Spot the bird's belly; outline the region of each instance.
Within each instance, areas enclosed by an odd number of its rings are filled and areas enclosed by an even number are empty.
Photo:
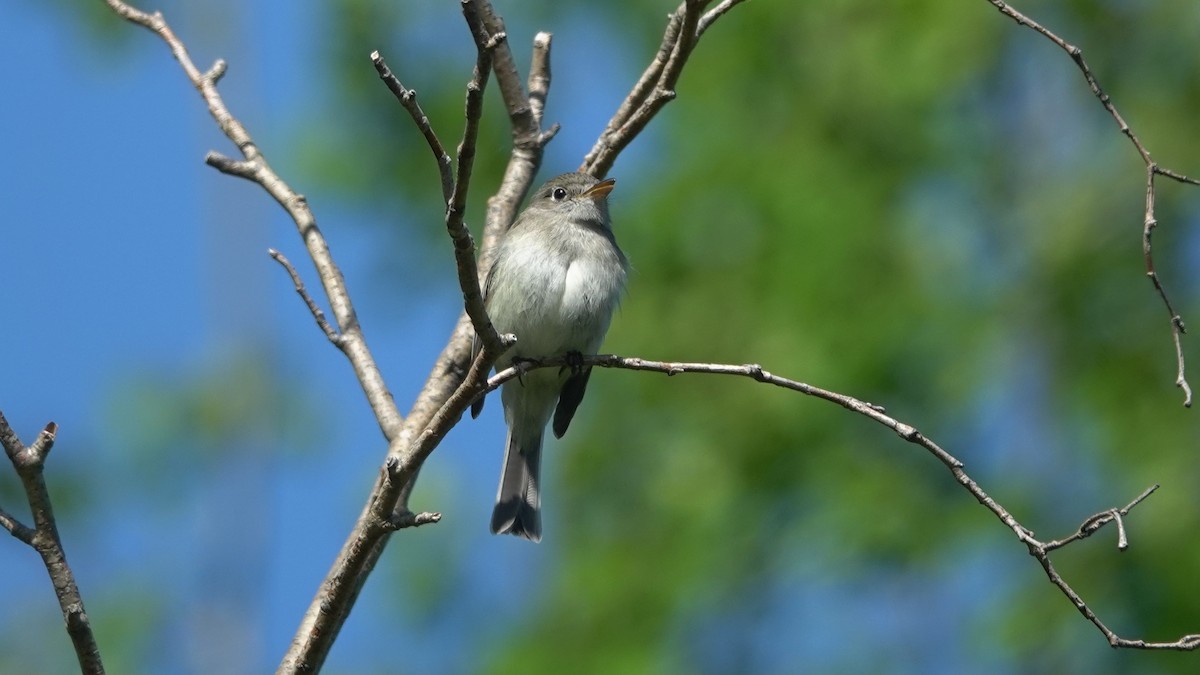
[[[605,269],[601,261],[581,257],[570,261],[564,270],[551,271],[547,265],[525,267],[527,278],[522,282],[499,291],[503,293],[519,293],[525,296],[512,305],[506,302],[501,306],[521,306],[524,310],[510,317],[497,312],[493,319],[499,332],[516,334],[518,343],[507,356],[533,357],[558,355],[568,352],[594,353],[606,331],[620,294],[620,277]],[[543,273],[528,273],[539,268]]]

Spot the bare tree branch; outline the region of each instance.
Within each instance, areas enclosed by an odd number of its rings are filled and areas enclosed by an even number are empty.
[[[1185,395],[1184,406],[1189,408],[1192,404],[1192,391],[1185,375],[1185,359],[1182,346],[1182,336],[1186,331],[1182,317],[1174,308],[1158,275],[1153,260],[1151,239],[1158,222],[1155,216],[1155,175],[1171,175],[1160,170],[1153,162],[1147,169],[1146,203],[1143,226],[1143,254],[1148,276],[1169,313],[1172,329],[1172,335],[1177,361],[1177,374],[1176,385],[1183,390]],[[1184,177],[1176,177],[1176,180],[1192,181]]]
[[[494,346],[485,338],[483,349],[473,363],[467,364],[474,332],[470,315],[464,313],[409,413],[400,435],[389,444],[388,458],[360,516],[310,607],[280,668],[280,672],[312,672],[319,669],[366,580],[386,545],[389,532],[386,523],[409,518],[408,496],[421,465],[481,390],[491,365],[511,340],[511,335]],[[541,163],[542,149],[558,129],[540,130],[541,116],[550,82],[550,35],[541,33],[535,38],[528,95],[524,92],[508,44],[504,25],[487,0],[462,0],[463,13],[481,58],[488,54],[512,128],[513,149],[500,186],[488,202],[477,271],[487,269],[498,240],[512,223]],[[455,241],[460,283],[469,312],[474,292],[461,263],[464,251],[449,216],[447,225]],[[605,153],[611,161],[639,130],[626,130],[624,144]],[[455,193],[465,196],[466,189],[459,190],[464,163],[460,161]],[[694,26],[704,3],[691,2]],[[467,138],[471,136],[472,100],[469,93]],[[672,78],[682,67],[686,58],[675,61]],[[452,198],[448,214],[458,211]],[[389,517],[383,509],[393,507]]]
[[[146,14],[119,0],[105,0],[109,7],[120,16],[153,32],[165,42],[191,82],[204,100],[210,113],[222,131],[240,151],[243,159],[235,160],[210,152],[205,161],[219,171],[255,182],[280,204],[294,222],[317,269],[343,343],[340,347],[351,363],[384,436],[390,440],[397,436],[403,421],[368,347],[347,290],[344,277],[332,258],[328,246],[304,197],[296,192],[272,169],[244,126],[230,113],[217,89],[217,82],[227,69],[224,62],[218,60],[208,72],[202,74],[194,64],[187,50],[160,13]]]
[[[701,16],[697,25],[697,37],[702,36],[713,23],[735,6],[745,0],[722,0],[718,5],[707,11]]]
[[[1002,0],[986,0],[1001,12],[1021,25],[1031,29],[1051,41],[1069,55],[1083,75],[1091,91],[1133,145],[1144,163],[1147,175],[1146,202],[1143,229],[1143,249],[1147,274],[1168,312],[1177,359],[1177,374],[1176,385],[1184,391],[1184,407],[1192,406],[1192,392],[1185,376],[1185,362],[1181,341],[1186,328],[1181,316],[1176,312],[1155,269],[1151,245],[1151,233],[1158,223],[1154,213],[1155,197],[1155,175],[1162,175],[1185,184],[1200,185],[1200,181],[1158,165],[1152,158],[1150,153],[1118,111],[1109,96],[1102,88],[1084,58],[1080,48],[1067,42],[1056,34],[1017,10]]]
[[[522,148],[540,148],[540,127],[533,111],[534,106],[525,92],[510,49],[506,40],[507,35],[503,22],[487,0],[461,0],[462,11],[479,50],[493,52],[493,66],[502,98],[510,119],[514,146]]]
[[[53,445],[57,431],[57,423],[49,422],[32,445],[26,447],[0,411],[0,440],[21,482],[28,501],[34,524],[32,528],[21,523],[7,511],[0,510],[0,525],[39,554],[52,583],[82,672],[89,674],[103,674],[105,669],[75,577],[67,561],[65,551],[60,538],[51,500],[44,476],[45,461]]]
[[[711,0],[685,0],[669,17],[662,41],[656,55],[620,106],[577,170],[599,176],[607,174],[621,151],[637,136],[662,108],[676,96],[675,87],[685,65],[699,39],[710,25],[743,0],[725,0],[706,13],[702,13]]]

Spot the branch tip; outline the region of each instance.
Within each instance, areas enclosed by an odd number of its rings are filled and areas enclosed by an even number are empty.
[[[217,59],[210,68],[204,75],[204,79],[214,85],[216,85],[223,77],[227,71],[227,62],[223,59]]]
[[[414,513],[406,511],[389,519],[388,524],[392,529],[396,530],[419,527],[425,525],[437,523],[441,520],[441,513],[435,512],[428,512]]]

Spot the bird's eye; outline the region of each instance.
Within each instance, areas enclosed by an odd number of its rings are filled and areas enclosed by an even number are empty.
[[[567,192],[565,188],[561,187],[557,187],[552,190],[551,197],[556,201],[560,201],[564,200],[567,196]]]

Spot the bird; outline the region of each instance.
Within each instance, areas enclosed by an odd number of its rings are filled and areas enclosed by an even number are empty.
[[[607,199],[615,184],[615,178],[601,180],[584,172],[557,175],[538,188],[499,244],[484,283],[484,303],[489,317],[498,334],[513,334],[518,341],[494,364],[498,372],[524,360],[561,356],[574,358],[597,353],[625,289],[629,263],[618,245],[611,227]],[[557,439],[564,435],[583,397],[590,375],[590,367],[568,366],[561,369],[548,368],[534,369],[502,385],[501,398],[508,430],[501,476],[490,526],[492,534],[506,533],[538,543],[542,535],[540,470],[544,431],[553,414],[552,430]],[[472,406],[472,417],[477,417],[484,405],[481,397]],[[474,350],[477,355],[481,342],[476,338]]]

